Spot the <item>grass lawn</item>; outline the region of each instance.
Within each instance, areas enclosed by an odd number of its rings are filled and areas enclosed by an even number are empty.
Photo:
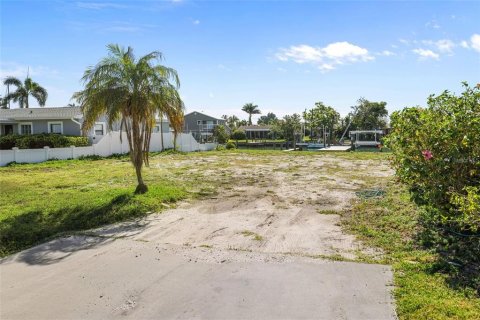
[[[102,225],[145,215],[149,212],[160,211],[168,203],[174,202],[187,196],[186,185],[165,178],[160,171],[146,170],[145,179],[150,191],[143,195],[133,195],[136,182],[134,171],[127,158],[122,160],[110,159],[94,161],[83,160],[52,161],[39,164],[17,165],[0,168],[0,184],[2,188],[0,195],[0,256],[4,256],[67,232],[83,230]]]
[[[221,190],[239,182],[232,174],[238,168],[248,168],[248,173],[242,179],[255,183],[255,166],[259,163],[277,164],[280,155],[283,163],[288,163],[290,157],[303,157],[301,162],[308,166],[310,157],[336,157],[346,164],[359,159],[366,160],[373,165],[390,157],[388,153],[350,152],[288,152],[269,150],[227,150],[199,153],[180,154],[162,153],[151,157],[151,167],[144,170],[144,177],[150,191],[144,195],[133,195],[136,184],[134,171],[127,158],[91,160],[52,161],[40,164],[16,165],[0,168],[1,203],[0,212],[0,255],[4,256],[58,236],[110,223],[143,216],[153,212],[158,212],[181,199],[221,194]],[[384,253],[383,259],[373,261],[366,257],[362,260],[371,263],[382,263],[392,265],[394,270],[397,311],[401,319],[480,319],[480,300],[473,292],[466,289],[454,289],[449,285],[447,276],[437,271],[437,254],[419,246],[416,240],[418,209],[410,202],[407,191],[390,177],[385,177],[386,193],[384,197],[355,201],[351,209],[342,213],[344,230],[354,234],[368,245],[382,249]],[[349,179],[365,180],[365,177],[356,177],[355,172],[326,166],[310,170],[345,170],[339,174]],[[260,241],[262,237],[246,229],[242,235]],[[295,167],[285,167],[285,173],[294,174]]]
[[[392,180],[389,184],[385,198],[374,198],[356,201],[352,209],[343,214],[343,223],[345,228],[352,233],[356,234],[362,241],[371,246],[381,248],[385,254],[383,260],[374,262],[392,265],[394,272],[395,289],[394,291],[399,319],[480,319],[480,300],[473,290],[459,288],[454,289],[448,285],[448,276],[438,271],[438,259],[436,253],[420,247],[415,239],[417,232],[418,209],[410,202],[408,192]]]

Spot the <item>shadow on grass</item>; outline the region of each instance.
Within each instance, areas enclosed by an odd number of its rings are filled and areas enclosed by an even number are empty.
[[[135,200],[134,196],[126,193],[114,197],[110,202],[95,205],[90,203],[58,209],[52,212],[43,212],[39,210],[30,211],[23,214],[8,218],[2,221],[0,225],[0,255],[4,256],[27,248],[44,241],[76,231],[86,230],[100,226],[146,215],[150,208]],[[54,240],[50,242],[23,252],[17,257],[30,264],[47,264],[56,262],[66,257],[75,251],[88,249],[112,241],[111,236],[120,231],[129,231],[128,236],[135,235],[135,230],[139,230],[145,226],[134,222],[129,227],[125,225],[121,226],[116,230],[114,225],[108,232],[104,231],[93,237],[83,235]]]
[[[456,231],[452,230],[454,228],[424,226],[424,229],[418,235],[418,239],[426,248],[435,250],[439,256],[439,260],[427,271],[433,274],[439,272],[446,275],[448,284],[455,289],[463,289],[470,288],[476,291],[477,296],[480,296],[480,232],[468,234],[461,230]]]

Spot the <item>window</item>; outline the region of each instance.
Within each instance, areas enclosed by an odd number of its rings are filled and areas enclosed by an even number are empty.
[[[203,122],[201,120],[197,120],[197,125],[199,125]]]
[[[155,125],[153,128],[152,132],[155,133],[159,133],[160,131],[160,126],[159,125]]]
[[[63,122],[59,121],[61,122],[48,122],[48,133],[64,134],[63,133]]]
[[[96,123],[94,127],[95,134],[96,136],[100,136],[104,135],[104,123]]]
[[[19,126],[19,134],[24,135],[29,135],[33,133],[32,124],[33,123],[20,123]]]

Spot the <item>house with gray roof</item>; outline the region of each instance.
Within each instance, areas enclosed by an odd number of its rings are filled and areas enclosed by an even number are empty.
[[[83,115],[79,106],[74,106],[70,107],[52,107],[13,109],[0,109],[0,135],[17,134],[22,135],[48,133],[68,135],[71,136],[88,136],[91,142],[96,143],[110,130],[107,126],[107,118],[103,116],[99,118],[90,132],[83,134],[81,128],[83,121]],[[153,132],[160,132],[161,129],[164,133],[170,132],[168,121],[164,119],[162,123],[158,120]],[[119,131],[120,125],[114,125],[111,131]]]
[[[189,113],[184,116],[184,133],[188,133],[192,134],[197,141],[202,143],[207,141],[211,141],[215,127],[219,125],[224,125],[229,133],[230,129],[225,125],[226,123],[225,119],[216,118],[197,111],[194,111]]]

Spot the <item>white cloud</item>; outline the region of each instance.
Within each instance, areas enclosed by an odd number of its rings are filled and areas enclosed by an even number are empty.
[[[435,42],[435,46],[437,47],[439,51],[444,52],[451,53],[453,52],[453,48],[456,46],[454,42],[450,40],[446,39],[442,39]]]
[[[354,45],[348,42],[335,42],[323,47],[314,47],[307,45],[292,46],[286,49],[281,49],[275,55],[278,60],[286,62],[287,61],[292,61],[301,64],[309,63],[317,66],[320,70],[324,71],[333,70],[336,66],[341,65],[346,63],[363,62],[369,61],[375,58],[371,55],[370,55],[367,49]]]
[[[393,52],[388,50],[383,50],[383,51],[378,54],[378,55],[385,56],[392,56],[397,55]]]
[[[200,20],[196,19],[198,20],[194,20],[193,23],[195,25],[199,25],[200,24]]]
[[[431,50],[419,48],[411,51],[413,52],[420,56],[420,59],[429,59],[429,58],[438,60],[439,58],[439,54],[436,53]]]
[[[470,47],[479,52],[480,52],[480,34],[473,34],[470,39]]]
[[[403,44],[406,45],[410,45],[410,42],[408,40],[404,39],[399,39],[398,41]]]
[[[470,47],[467,41],[461,41],[460,44],[460,46],[467,49],[470,48]]]
[[[448,39],[442,39],[437,41],[427,40],[422,41],[423,44],[436,48],[439,52],[451,54],[453,53],[453,49],[456,45],[454,42]]]

